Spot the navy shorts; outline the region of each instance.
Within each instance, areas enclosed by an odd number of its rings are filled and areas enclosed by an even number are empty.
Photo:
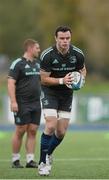
[[[27,104],[18,103],[18,105],[19,111],[16,113],[14,113],[15,123],[17,125],[21,125],[30,124],[30,123],[38,125],[40,124],[41,112],[41,105],[40,101],[36,101],[38,102],[34,102]]]
[[[71,94],[67,94],[63,92],[58,92],[50,90],[48,92],[47,90],[45,94],[43,91],[42,103],[43,109],[55,109],[57,110],[70,112],[71,110],[72,103],[72,99],[73,95]]]

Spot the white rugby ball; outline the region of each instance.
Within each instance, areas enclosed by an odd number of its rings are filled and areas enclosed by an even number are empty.
[[[84,76],[79,73],[80,72],[75,71],[71,73],[71,75],[73,78],[72,84],[66,86],[69,88],[75,90],[77,90],[82,89],[80,88],[84,86],[85,80]]]

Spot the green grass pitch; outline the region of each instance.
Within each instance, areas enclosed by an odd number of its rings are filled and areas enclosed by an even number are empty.
[[[108,131],[68,131],[64,140],[61,145],[57,148],[54,154],[54,161],[52,171],[49,177],[39,177],[37,169],[28,169],[24,168],[22,169],[12,169],[11,166],[11,144],[12,132],[0,132],[0,179],[109,179],[109,135]],[[39,155],[39,147],[40,133],[39,131],[37,138],[37,144],[36,153],[35,153],[37,161],[38,161]],[[25,164],[25,153],[24,146],[23,144],[21,151],[21,161],[24,166]],[[25,136],[24,139],[25,141]]]

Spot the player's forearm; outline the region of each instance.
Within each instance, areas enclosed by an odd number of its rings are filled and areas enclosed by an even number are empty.
[[[15,83],[10,81],[9,79],[8,81],[8,92],[11,102],[16,102],[16,97],[15,93],[16,89]]]
[[[78,71],[85,77],[86,77],[86,73],[87,73],[85,65],[84,68]]]
[[[60,78],[46,77],[45,78],[41,78],[41,83],[44,85],[49,85],[47,86],[56,85],[61,84],[59,82]]]

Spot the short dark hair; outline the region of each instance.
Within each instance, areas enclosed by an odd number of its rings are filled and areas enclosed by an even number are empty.
[[[57,28],[55,32],[55,36],[57,37],[58,32],[61,32],[59,31],[64,32],[70,31],[71,35],[72,33],[72,32],[70,28],[71,27],[65,26],[61,26],[57,27]]]
[[[27,51],[28,47],[34,46],[35,44],[39,44],[38,43],[36,40],[32,39],[26,39],[23,44],[24,51]]]

